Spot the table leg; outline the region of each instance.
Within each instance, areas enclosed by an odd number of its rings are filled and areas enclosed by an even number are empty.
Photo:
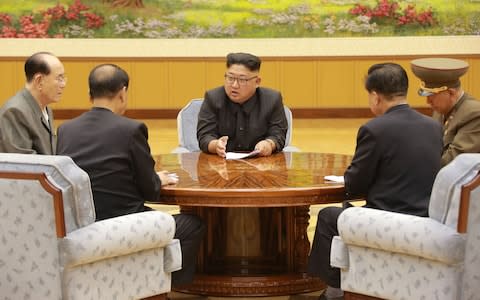
[[[307,205],[302,207],[244,208],[181,207],[182,212],[196,214],[203,218],[207,225],[207,233],[203,243],[197,267],[197,273],[193,284],[175,290],[182,292],[202,295],[219,296],[267,296],[295,294],[316,291],[325,288],[325,284],[317,278],[308,277],[305,273],[310,245],[308,239],[307,230],[309,217]],[[230,236],[229,228],[234,230],[239,229],[234,235]],[[238,238],[241,233],[249,234],[244,238]],[[244,227],[237,224],[249,225]]]

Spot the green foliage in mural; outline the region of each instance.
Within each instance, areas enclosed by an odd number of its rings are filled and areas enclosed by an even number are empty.
[[[428,0],[424,1],[390,0],[357,1],[323,0],[142,0],[98,0],[44,1],[11,1],[7,4],[0,3],[0,38],[35,38],[52,37],[75,38],[267,38],[312,37],[399,36],[406,35],[480,35],[480,0]]]

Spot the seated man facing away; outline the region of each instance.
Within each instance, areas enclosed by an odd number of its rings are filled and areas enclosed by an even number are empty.
[[[129,75],[118,66],[110,64],[104,64],[96,67],[90,72],[89,79],[90,99],[93,105],[91,110],[61,125],[58,130],[58,137],[57,154],[70,156],[76,164],[88,173],[91,182],[97,220],[150,210],[144,204],[146,200],[155,201],[159,199],[161,185],[174,183],[175,179],[169,178],[166,171],[156,173],[154,169],[154,161],[151,155],[148,143],[148,130],[144,124],[122,116],[127,106],[127,92],[129,81]],[[174,216],[176,223],[176,229],[175,238],[180,240],[182,252],[182,269],[172,273],[172,287],[189,283],[193,280],[197,253],[206,228],[203,223],[197,216],[180,214]]]
[[[225,158],[226,152],[238,152],[258,150],[260,156],[268,156],[284,148],[288,126],[281,95],[278,91],[267,88],[259,87],[261,80],[259,73],[261,62],[259,57],[246,53],[231,53],[227,55],[225,79],[224,85],[206,92],[198,117],[197,134],[200,149],[206,153],[215,153]]]
[[[407,103],[408,78],[406,72],[401,66],[391,63],[383,63],[370,66],[365,82],[365,87],[368,92],[370,109],[377,117],[362,125],[358,132],[356,149],[351,164],[344,173],[346,197],[353,199],[357,196],[366,197],[366,207],[421,216],[428,216],[428,202],[435,177],[440,168],[442,151],[442,133],[440,124],[432,119],[413,110]],[[337,219],[343,209],[338,207],[326,207],[319,212],[314,238],[308,264],[308,274],[321,277],[329,286],[320,299],[343,299],[343,293],[340,289],[340,269],[330,267],[330,250],[332,238],[338,234]]]

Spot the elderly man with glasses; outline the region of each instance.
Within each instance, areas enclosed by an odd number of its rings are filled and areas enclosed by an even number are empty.
[[[207,91],[198,117],[197,136],[200,148],[203,152],[216,154],[225,158],[227,152],[247,152],[258,149],[260,156],[268,156],[284,148],[288,124],[286,118],[281,94],[277,91],[259,86],[261,79],[259,73],[261,61],[257,56],[246,53],[231,53],[227,55],[225,81],[224,86]]]
[[[442,165],[444,166],[450,162],[458,155],[462,153],[480,153],[480,102],[472,96],[466,93],[462,88],[459,78],[465,74],[469,67],[468,63],[462,60],[447,58],[422,58],[411,61],[411,68],[414,74],[422,81],[418,94],[427,97],[427,103],[434,109],[433,118],[439,121],[443,126],[443,146]]]
[[[13,153],[38,154],[50,155],[55,154],[56,149],[56,138],[52,111],[47,105],[59,102],[66,86],[66,80],[64,67],[58,58],[51,53],[47,52],[38,52],[29,57],[26,61],[24,67],[26,79],[25,87],[7,101],[0,109],[0,152]]]

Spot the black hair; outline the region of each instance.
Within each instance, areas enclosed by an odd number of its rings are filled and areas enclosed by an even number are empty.
[[[115,96],[124,87],[128,89],[129,81],[129,76],[123,69],[116,65],[112,64],[102,64],[97,66],[91,71],[88,79],[89,85],[89,92],[91,99],[103,97],[111,98]]]
[[[251,71],[258,71],[260,70],[261,62],[260,58],[254,55],[247,53],[229,53],[226,58],[226,65],[228,69],[231,65],[237,64],[245,66],[245,67]]]
[[[368,92],[374,91],[385,96],[386,99],[389,100],[396,96],[406,96],[408,91],[408,77],[406,72],[402,66],[394,63],[379,63],[371,66],[368,71],[368,74],[365,79],[365,87]]]
[[[49,75],[51,71],[50,67],[47,63],[45,59],[44,59],[46,55],[54,56],[52,53],[48,52],[37,52],[29,57],[26,61],[24,67],[25,74],[27,83],[32,81],[35,74],[40,73],[45,75]]]

